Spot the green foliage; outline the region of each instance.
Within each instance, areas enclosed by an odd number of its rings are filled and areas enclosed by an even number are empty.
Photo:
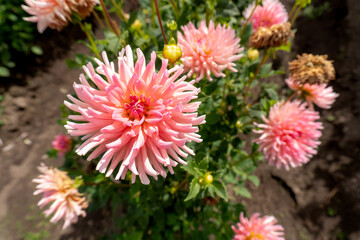
[[[9,69],[15,67],[15,61],[12,56],[15,54],[26,54],[33,53],[39,55],[43,54],[42,53],[41,47],[32,45],[32,41],[34,38],[36,30],[36,24],[24,21],[23,18],[28,16],[21,7],[21,4],[25,4],[23,0],[13,0],[11,1],[1,1],[0,4],[0,73],[0,77],[8,77],[10,73]]]
[[[262,116],[267,116],[271,106],[279,100],[277,85],[268,82],[260,84],[258,79],[284,74],[281,70],[273,70],[271,62],[263,64],[261,57],[252,60],[245,56],[236,63],[237,73],[224,70],[226,77],[216,78],[211,82],[204,79],[195,85],[202,90],[197,97],[200,102],[199,115],[206,114],[206,124],[199,126],[199,133],[204,141],[200,144],[188,143],[196,154],[187,158],[187,164],[174,168],[175,174],[157,180],[151,180],[150,185],[143,185],[138,181],[130,185],[131,176],[129,172],[124,181],[116,181],[95,170],[96,160],[86,164],[85,159],[72,152],[66,154],[63,168],[74,178],[81,175],[77,180],[77,185],[81,185],[80,190],[84,192],[90,202],[89,211],[104,209],[111,211],[111,223],[106,230],[107,234],[103,239],[153,239],[208,239],[211,235],[218,239],[232,239],[233,233],[230,226],[238,220],[239,213],[245,210],[243,206],[236,203],[235,198],[242,197],[251,198],[247,182],[256,186],[260,185],[260,181],[253,173],[262,159],[262,154],[258,152],[258,145],[252,142],[254,126],[253,122],[262,122]],[[163,50],[164,43],[158,24],[153,1],[141,0],[138,11],[131,12],[129,18],[119,22],[120,36],[108,29],[104,30],[103,38],[96,39],[90,24],[84,23],[82,28],[90,36],[88,41],[82,41],[92,52],[94,56],[102,51],[106,51],[109,59],[116,59],[119,51],[129,43],[133,49],[140,48],[148,60],[152,51]],[[169,0],[161,2],[160,11],[168,40],[170,35],[176,40],[175,30],[191,21],[197,26],[202,19],[211,20],[231,26],[239,34],[241,30],[241,13],[251,1],[200,0],[190,1]],[[75,54],[74,59],[66,61],[70,68],[76,68],[93,61],[92,56]],[[251,23],[244,30],[241,41],[245,54],[248,49],[247,43],[252,33]],[[273,56],[277,50],[290,51],[290,44],[262,52],[263,57]],[[63,125],[70,111],[62,106],[63,118],[57,122]],[[120,9],[111,5],[110,11],[121,16]],[[50,157],[56,157],[57,152],[53,150],[48,152]],[[73,146],[82,142],[78,139],[74,139]]]

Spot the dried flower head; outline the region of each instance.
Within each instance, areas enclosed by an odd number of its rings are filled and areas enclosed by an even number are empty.
[[[253,33],[250,39],[250,46],[257,49],[261,48],[278,47],[282,45],[283,44],[287,44],[288,40],[292,36],[291,25],[289,22],[285,22],[287,23],[274,25],[269,28],[261,27],[259,27],[255,33]]]
[[[245,19],[248,19],[250,16],[249,23],[252,23],[254,33],[259,27],[269,28],[274,25],[282,24],[288,21],[288,14],[283,4],[277,0],[265,0],[262,2],[262,6],[258,5],[254,11],[252,16],[250,17],[251,13],[255,6],[255,1],[247,7],[243,14]]]
[[[119,70],[115,71],[115,64],[109,61],[105,52],[103,54],[103,62],[95,58],[98,65],[96,72],[91,63],[83,68],[92,83],[88,82],[82,73],[79,84],[75,83],[74,88],[79,100],[70,95],[68,97],[72,103],[65,101],[65,105],[82,115],[70,115],[66,127],[71,136],[83,136],[84,143],[80,145],[76,151],[80,155],[84,155],[93,150],[87,160],[91,160],[103,155],[95,168],[109,177],[119,165],[119,169],[115,179],[124,178],[129,169],[132,173],[132,182],[135,182],[137,174],[143,184],[150,184],[149,175],[156,179],[159,174],[166,178],[166,172],[163,167],[167,167],[172,174],[173,168],[177,163],[186,164],[180,157],[186,157],[194,152],[184,144],[191,141],[202,142],[200,135],[196,134],[199,128],[194,126],[205,123],[205,116],[199,116],[196,112],[201,102],[194,102],[190,100],[196,99],[199,91],[194,85],[195,81],[185,82],[186,76],[179,78],[183,70],[181,65],[167,70],[168,61],[163,58],[161,70],[157,73],[155,69],[156,52],[152,52],[151,61],[147,64],[141,49],[137,49],[137,60],[135,64],[131,47],[128,46],[119,53],[118,64]]]
[[[339,95],[333,91],[333,88],[324,83],[322,84],[310,84],[306,83],[302,85],[299,84],[293,81],[292,78],[287,78],[286,82],[290,89],[297,91],[300,96],[305,99],[310,107],[313,108],[313,103],[317,105],[318,107],[326,109],[329,109]]]
[[[50,214],[55,213],[51,219],[50,222],[54,223],[58,221],[63,217],[64,221],[63,229],[78,221],[78,217],[81,216],[85,217],[87,213],[83,210],[88,207],[88,203],[81,193],[74,187],[75,181],[69,178],[66,172],[60,170],[55,168],[48,168],[43,162],[38,168],[41,173],[36,179],[33,179],[33,182],[38,183],[37,188],[33,195],[43,193],[43,198],[39,201],[38,206],[43,207],[51,202],[53,202],[49,209],[43,212],[47,216],[52,215]]]
[[[202,21],[198,29],[191,22],[185,26],[181,27],[183,31],[184,35],[178,31],[178,44],[182,50],[182,57],[181,59],[184,65],[184,69],[188,74],[189,77],[195,73],[197,81],[202,80],[206,74],[208,80],[212,80],[211,73],[217,77],[224,77],[225,75],[222,71],[225,69],[229,69],[230,71],[237,72],[234,61],[236,61],[242,57],[242,54],[238,54],[243,51],[239,44],[240,40],[235,34],[235,31],[229,27],[223,26],[219,24],[215,27],[214,23],[210,20],[209,27],[206,26],[206,22]]]
[[[79,14],[82,19],[83,19],[90,15],[93,10],[95,6],[99,4],[99,1],[97,0],[66,0],[68,1],[70,6],[73,11]]]
[[[238,222],[236,226],[232,226],[232,229],[235,233],[233,240],[285,240],[284,236],[284,228],[280,225],[276,225],[277,221],[275,217],[271,216],[265,216],[261,218],[259,213],[253,214],[250,219],[244,217],[243,212],[240,215],[240,222]]]
[[[53,148],[57,150],[59,152],[59,156],[61,156],[70,151],[71,149],[72,141],[70,136],[62,134],[58,134],[52,142],[52,144]]]
[[[67,1],[63,0],[25,0],[26,5],[22,5],[22,8],[28,13],[33,16],[29,17],[25,17],[24,20],[31,22],[37,22],[37,27],[39,32],[41,33],[48,27],[53,29],[62,30],[62,28],[66,26],[71,19],[71,9]]]
[[[327,83],[331,80],[335,79],[335,70],[332,63],[334,61],[327,60],[328,56],[326,55],[316,55],[303,53],[302,55],[298,55],[296,59],[289,63],[289,68],[290,76],[294,82],[301,84],[307,83],[312,84],[319,83],[317,84]]]
[[[302,103],[298,100],[291,102],[279,102],[271,107],[268,118],[263,117],[264,124],[254,124],[261,129],[259,130],[254,130],[255,133],[261,134],[261,136],[253,141],[260,145],[258,150],[264,152],[264,158],[269,164],[278,168],[284,166],[287,170],[291,167],[298,167],[308,162],[313,155],[317,153],[316,149],[320,143],[319,139],[321,135],[322,123],[315,120],[319,120],[319,113],[307,107],[306,103]]]

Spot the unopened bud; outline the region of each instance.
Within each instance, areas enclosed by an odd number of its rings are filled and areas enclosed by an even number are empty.
[[[256,49],[251,48],[247,51],[247,55],[249,59],[253,61],[257,59],[258,59],[259,55],[259,51]]]
[[[131,28],[133,28],[133,29],[138,31],[141,30],[142,26],[142,24],[140,20],[137,19],[132,23]]]
[[[237,129],[238,128],[241,128],[243,126],[240,120],[238,120],[235,125]]]
[[[182,54],[181,48],[178,45],[174,44],[166,44],[163,49],[163,57],[169,61],[171,63],[175,63],[181,58]]]
[[[211,184],[213,181],[213,175],[212,177],[211,173],[207,172],[209,173],[206,173],[204,177],[205,181],[207,184]]]

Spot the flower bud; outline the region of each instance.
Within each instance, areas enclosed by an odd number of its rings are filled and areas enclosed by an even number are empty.
[[[213,181],[213,175],[212,177],[211,172],[210,174],[209,172],[205,174],[204,179],[207,184],[211,184]]]
[[[163,57],[169,61],[171,63],[175,63],[181,58],[182,54],[181,48],[178,45],[174,44],[166,44],[163,49]]]
[[[140,20],[137,19],[132,23],[131,28],[133,28],[135,30],[140,31],[142,27],[142,22],[141,24]]]
[[[259,55],[259,51],[256,49],[251,48],[247,51],[247,55],[250,60],[253,61],[257,59],[258,59]]]

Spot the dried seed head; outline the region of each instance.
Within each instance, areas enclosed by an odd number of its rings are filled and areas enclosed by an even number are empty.
[[[319,55],[305,54],[305,53],[300,56],[299,54],[296,59],[289,63],[289,68],[290,76],[293,80],[293,81],[298,83],[302,85],[306,83],[312,84],[319,83],[317,84],[327,83],[331,80],[335,79],[335,70],[332,63],[334,61],[327,60],[328,56],[326,55]]]
[[[277,24],[272,26],[268,28],[264,27],[259,27],[256,32],[252,35],[250,39],[250,43],[251,47],[256,48],[256,49],[261,48],[278,47],[288,42],[289,37],[293,35],[291,31],[291,23],[287,22],[283,24]]]

